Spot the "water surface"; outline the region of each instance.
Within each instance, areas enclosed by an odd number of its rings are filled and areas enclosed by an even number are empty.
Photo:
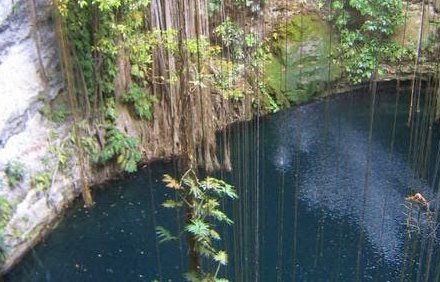
[[[252,122],[235,125],[227,130],[232,151],[233,172],[217,174],[237,186],[241,198],[234,203],[226,202],[225,206],[236,223],[231,227],[220,227],[224,235],[222,246],[228,250],[231,262],[221,274],[234,281],[396,281],[435,280],[440,270],[437,243],[425,234],[412,232],[410,237],[405,226],[407,208],[403,205],[405,196],[418,190],[432,199],[439,175],[435,168],[440,132],[439,126],[433,128],[431,151],[422,151],[422,147],[411,141],[416,134],[406,123],[408,111],[408,92],[401,92],[397,101],[396,90],[388,85],[377,93],[372,113],[372,96],[365,90],[351,93],[326,101],[315,102]],[[177,220],[180,215],[160,207],[160,203],[165,199],[167,191],[161,182],[163,173],[176,174],[175,164],[171,163],[155,163],[128,178],[114,181],[95,191],[95,208],[84,210],[80,201],[76,202],[55,230],[6,276],[7,281],[142,281],[163,280],[182,281],[182,274],[187,266],[185,242],[158,245],[153,226],[164,225],[175,231],[181,227]],[[427,169],[419,173],[411,167],[420,167],[413,156],[426,154]],[[418,136],[425,132],[419,130]]]

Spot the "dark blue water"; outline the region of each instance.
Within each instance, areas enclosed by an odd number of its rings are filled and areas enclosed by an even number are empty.
[[[233,281],[436,281],[439,270],[439,244],[423,231],[407,233],[404,196],[417,191],[433,199],[439,175],[435,168],[440,132],[438,125],[434,127],[429,152],[413,136],[427,136],[427,132],[406,126],[408,110],[408,92],[402,92],[396,105],[396,91],[391,87],[382,87],[376,97],[373,114],[371,110],[372,96],[365,91],[355,92],[325,101],[312,103],[252,122],[238,124],[226,130],[231,147],[233,172],[217,174],[237,186],[241,198],[234,203],[224,202],[236,224],[231,227],[219,227],[224,234],[221,246],[227,249],[230,257],[229,265],[221,274]],[[164,280],[181,281],[187,266],[185,242],[157,245],[153,226],[163,225],[175,231],[180,229],[179,214],[160,207],[167,191],[161,182],[163,173],[177,174],[173,162],[153,164],[128,178],[112,182],[94,191],[95,207],[89,210],[83,209],[79,200],[75,203],[55,230],[6,276],[7,281],[141,281]],[[421,120],[423,110],[417,118]]]

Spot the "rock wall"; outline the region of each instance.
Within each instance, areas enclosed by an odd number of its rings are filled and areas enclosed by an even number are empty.
[[[41,0],[18,1],[0,0],[0,60],[0,196],[7,204],[12,211],[7,216],[3,207],[1,211],[2,215],[8,222],[3,231],[3,247],[6,259],[3,270],[8,269],[38,238],[48,223],[53,222],[60,210],[78,194],[72,184],[72,178],[59,175],[51,184],[48,190],[35,189],[32,180],[38,173],[46,170],[52,174],[58,174],[57,169],[44,159],[49,157],[48,153],[68,132],[69,126],[56,124],[44,117],[40,112],[44,106],[44,101],[48,102],[56,98],[62,87],[62,79],[58,61],[58,57],[49,1]],[[8,184],[8,177],[5,172],[7,164],[18,161],[24,172],[22,181],[13,187]],[[54,138],[55,134],[61,139]]]

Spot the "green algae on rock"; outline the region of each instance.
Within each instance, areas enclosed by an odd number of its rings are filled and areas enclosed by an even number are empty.
[[[330,57],[331,52],[335,47],[337,42],[332,34],[330,25],[316,13],[301,15],[295,15],[290,21],[279,26],[273,34],[272,56],[266,65],[267,82],[271,89],[274,93],[278,103],[282,105],[291,104],[296,104],[304,102],[315,96],[319,92],[324,89],[328,82],[334,80],[339,76],[340,72],[338,68],[335,64],[331,64]]]

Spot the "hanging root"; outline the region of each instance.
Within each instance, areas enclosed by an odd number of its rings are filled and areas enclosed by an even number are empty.
[[[406,207],[406,212],[404,212],[405,218],[406,218],[405,223],[406,228],[408,236],[411,238],[411,236],[413,233],[418,234],[422,233],[421,232],[419,221],[415,218],[413,214],[414,210],[411,202],[408,204],[404,204],[405,209]]]
[[[425,234],[430,238],[437,240],[437,229],[440,225],[435,222],[435,218],[433,213],[429,211],[425,212],[418,210],[417,215],[414,212],[414,208],[412,203],[405,203],[404,206],[407,209],[404,213],[406,219],[405,224],[408,236],[411,238],[412,234],[420,235]]]

